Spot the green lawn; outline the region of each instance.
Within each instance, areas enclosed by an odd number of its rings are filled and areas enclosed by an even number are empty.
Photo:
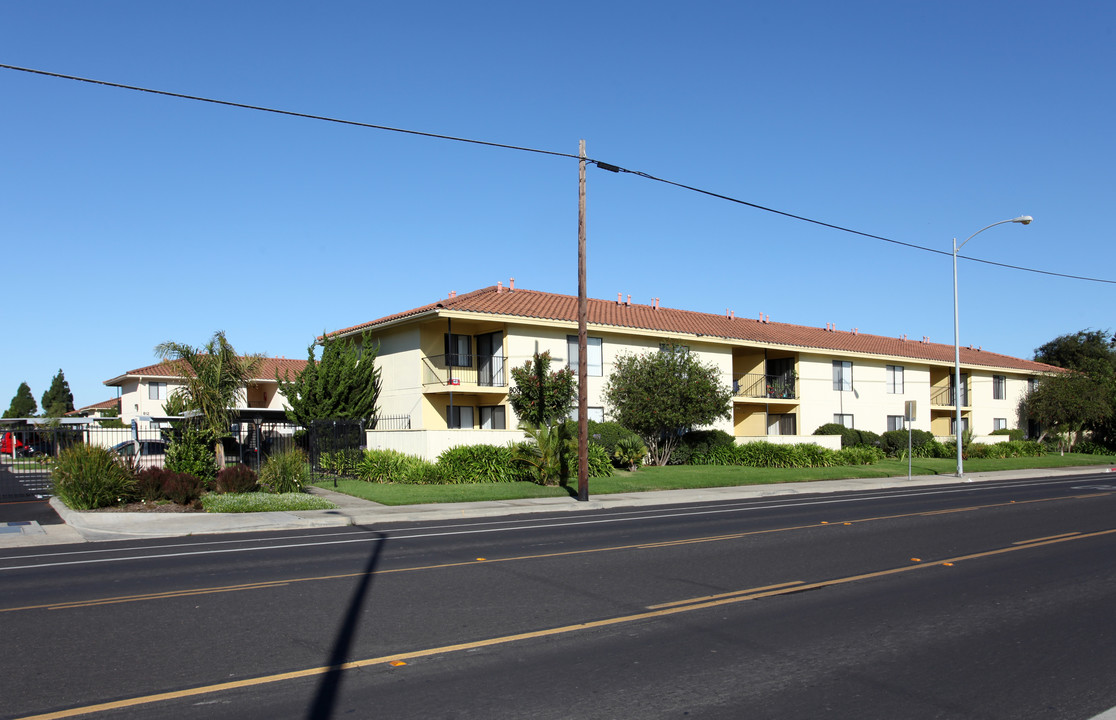
[[[611,478],[592,478],[589,482],[590,494],[597,494],[800,482],[834,479],[907,476],[907,461],[889,459],[870,466],[849,466],[802,469],[763,469],[740,467],[688,466],[646,467],[632,473],[617,470]],[[526,482],[489,484],[433,485],[415,485],[365,482],[357,480],[338,480],[338,487],[334,488],[333,479],[316,482],[315,485],[387,505],[401,505],[569,496],[576,495],[576,478],[571,488],[545,487]],[[1116,456],[1085,455],[1068,453],[1064,456],[1057,455],[999,460],[971,460],[964,463],[966,473],[1045,468],[1116,464]],[[913,475],[946,475],[955,473],[955,459],[915,459],[912,470]]]

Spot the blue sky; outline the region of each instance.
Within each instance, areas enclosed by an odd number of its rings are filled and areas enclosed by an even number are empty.
[[[1116,6],[1105,2],[566,2],[562,3],[152,2],[41,1],[0,7],[0,63],[277,109],[574,154],[583,138],[591,158],[821,221],[943,251],[990,223],[1029,213],[1034,224],[997,226],[968,243],[963,255],[1060,273],[1116,280],[1112,222],[1116,189],[1113,77],[1116,70]],[[1,69],[0,251],[6,319],[0,356],[0,400],[4,408],[23,380],[39,400],[61,367],[80,406],[111,398],[103,380],[156,361],[153,347],[167,339],[199,346],[220,328],[240,351],[302,358],[315,335],[515,277],[517,287],[576,295],[577,163],[573,160],[224,107]],[[660,298],[663,306],[812,325],[953,343],[951,259],[813,225],[639,178],[590,168],[588,174],[588,286],[592,297]],[[1114,327],[1109,310],[1116,286],[960,262],[961,343],[1022,357],[1061,333]]]

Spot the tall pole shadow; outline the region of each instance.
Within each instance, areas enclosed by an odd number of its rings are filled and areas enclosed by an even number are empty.
[[[383,533],[376,532],[375,536],[377,540],[366,564],[365,569],[354,591],[347,610],[337,632],[327,665],[328,669],[321,679],[312,704],[307,714],[307,720],[328,720],[332,715],[340,688],[344,671],[341,666],[350,660],[349,654],[364,608],[365,599],[371,588],[373,576],[387,538]]]

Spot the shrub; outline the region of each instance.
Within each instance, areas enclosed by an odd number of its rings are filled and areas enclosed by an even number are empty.
[[[418,469],[424,461],[418,457],[410,456],[398,451],[392,450],[371,449],[365,451],[361,461],[357,468],[357,475],[359,479],[369,482],[387,483],[385,482],[413,483],[418,482],[414,477],[420,474]]]
[[[866,445],[858,445],[849,447],[836,452],[836,464],[843,465],[869,465],[880,461],[886,456],[880,448]]]
[[[163,486],[168,473],[164,468],[151,467],[138,472],[135,476],[135,482],[134,497],[145,502],[152,502],[164,499]]]
[[[818,435],[840,435],[842,448],[851,447],[859,445],[876,446],[880,441],[880,436],[873,432],[849,428],[836,423],[829,423],[818,427],[813,434]]]
[[[588,446],[588,478],[610,477],[614,469],[612,459],[603,446],[590,442]],[[578,465],[578,454],[577,439],[572,439],[563,460],[567,463],[567,477],[577,481]],[[639,441],[641,446],[643,442]],[[532,479],[528,477],[523,479]]]
[[[53,469],[54,486],[56,495],[72,509],[87,510],[110,506],[131,499],[134,495],[134,479],[132,473],[120,460],[119,456],[108,448],[79,444],[62,450]]]
[[[487,483],[512,482],[518,478],[513,466],[513,449],[508,446],[480,445],[469,445],[453,447],[442,452],[437,459],[437,464],[448,482],[455,483]]]
[[[1021,441],[1024,439],[1025,431],[1019,428],[1002,428],[1004,429],[993,430],[990,434],[994,436],[999,436],[1004,435],[1008,436],[1010,441]]]
[[[283,493],[300,492],[303,486],[309,479],[309,471],[306,456],[301,449],[296,448],[271,455],[263,465],[259,474],[259,484],[262,489],[271,493]]]
[[[200,498],[205,488],[205,481],[187,473],[167,472],[164,478],[162,493],[165,498],[179,505],[191,505]]]
[[[234,466],[225,468],[218,473],[216,479],[216,492],[221,493],[248,493],[256,491],[258,487],[258,475],[246,465],[242,463]]]
[[[216,476],[216,461],[212,443],[206,433],[191,427],[179,429],[171,438],[166,450],[165,468],[169,471],[188,474],[200,479],[207,484],[214,481]]]
[[[906,454],[908,447],[908,430],[897,430],[883,433],[879,439],[879,447],[890,457],[897,457]],[[911,429],[910,434],[910,445],[913,450],[921,447],[933,440],[933,434],[923,430]]]
[[[1101,444],[1091,441],[1083,441],[1073,446],[1073,452],[1086,454],[1103,455],[1109,455],[1114,454],[1112,450]]]
[[[613,459],[620,464],[621,467],[625,467],[630,471],[635,471],[640,466],[647,454],[647,449],[643,442],[637,437],[633,435],[619,440],[616,445],[616,449],[612,454]]]
[[[542,485],[565,484],[568,474],[569,437],[564,423],[537,427],[523,426],[528,438],[514,446],[514,455],[516,463],[528,473],[532,479]]]
[[[351,448],[328,452],[322,452],[319,458],[319,463],[322,469],[328,473],[349,477],[357,477],[359,466],[364,456],[364,452],[358,448]]]
[[[973,442],[964,446],[963,451],[963,457],[966,459],[985,459],[990,457],[988,444],[978,443]]]
[[[699,430],[688,432],[679,439],[679,443],[672,453],[669,464],[691,464],[694,454],[705,454],[718,447],[730,447],[736,444],[733,436],[723,430]]]

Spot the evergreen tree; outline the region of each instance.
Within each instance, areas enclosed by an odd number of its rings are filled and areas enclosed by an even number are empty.
[[[26,382],[22,382],[19,386],[15,395],[11,401],[9,409],[3,413],[3,418],[21,418],[32,417],[39,411],[29,386]]]
[[[49,388],[42,396],[42,407],[45,415],[49,417],[60,417],[74,410],[73,395],[61,369],[59,369]]]
[[[364,334],[358,342],[335,339],[323,334],[321,360],[315,360],[315,344],[308,345],[308,362],[294,379],[275,377],[288,403],[287,416],[293,422],[307,428],[312,420],[345,419],[369,421],[374,417],[381,385],[380,372],[375,363],[378,352],[369,335]]]

